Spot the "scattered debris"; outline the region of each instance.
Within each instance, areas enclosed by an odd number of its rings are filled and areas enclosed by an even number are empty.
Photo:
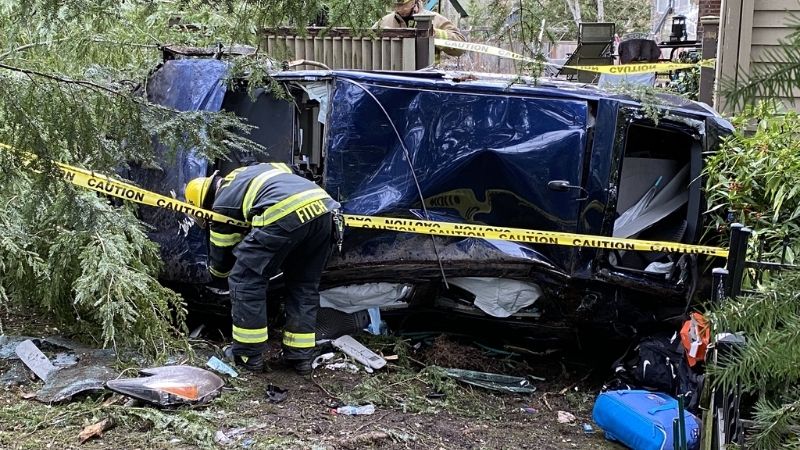
[[[320,355],[316,357],[312,363],[312,369],[315,369],[324,363],[330,361],[335,357],[335,353],[331,352],[329,352]]]
[[[60,352],[55,355],[52,360],[52,364],[58,369],[73,366],[79,363],[79,358],[76,354],[72,353]]]
[[[439,399],[444,399],[446,396],[446,394],[442,392],[431,392],[426,395],[426,398],[438,400]]]
[[[571,413],[564,411],[559,410],[558,412],[557,410],[557,419],[558,423],[566,424],[571,423],[573,423],[576,419],[576,417]]]
[[[238,373],[232,367],[215,356],[213,356],[207,361],[206,366],[220,373],[228,375],[234,378],[238,378]]]
[[[219,430],[215,433],[214,440],[217,444],[224,445],[228,445],[232,443],[233,442],[226,434],[226,433],[221,430]]]
[[[36,338],[25,336],[16,336],[0,335],[0,359],[17,359],[16,350],[17,345],[26,340],[36,340]]]
[[[329,370],[338,371],[343,371],[355,374],[356,373],[361,372],[359,366],[353,363],[345,356],[337,357],[335,353],[331,352],[318,356],[312,363],[312,368],[316,369],[322,366]],[[373,372],[372,368],[368,366],[363,366],[364,370],[369,373]]]
[[[0,387],[11,387],[24,385],[31,381],[29,374],[20,363],[18,363],[13,365],[0,376]]]
[[[215,433],[214,440],[217,444],[224,445],[228,445],[232,444],[237,437],[242,435],[248,433],[266,428],[271,425],[267,423],[263,423],[261,424],[249,427],[234,428],[226,432],[219,430]]]
[[[102,437],[102,433],[112,428],[114,425],[113,419],[107,418],[100,421],[90,425],[86,426],[79,434],[79,442],[82,444],[88,440],[94,437]]]
[[[331,345],[340,350],[360,363],[373,369],[381,369],[387,364],[386,360],[370,350],[349,335],[345,335],[331,341]]]
[[[205,324],[201,324],[192,331],[190,332],[189,337],[191,339],[197,339],[205,328]]]
[[[18,344],[15,349],[15,353],[23,362],[30,369],[41,379],[45,381],[55,372],[58,370],[33,342],[29,339]]]
[[[585,434],[589,435],[594,433],[594,429],[593,429],[592,425],[591,425],[587,423],[583,423],[582,428]]]
[[[338,441],[336,447],[347,448],[354,448],[354,449],[370,447],[374,447],[378,442],[390,439],[392,435],[383,431],[372,431],[354,436],[341,439]]]
[[[267,400],[271,403],[280,403],[284,401],[288,396],[288,390],[279,387],[271,384],[268,384],[266,391],[266,396]]]
[[[326,369],[331,370],[340,370],[345,371],[351,373],[357,373],[360,371],[359,367],[352,363],[342,361],[344,362],[339,362],[328,364],[325,367]]]
[[[204,369],[185,365],[176,365],[143,369],[139,372],[146,377],[136,378],[127,378],[108,381],[105,386],[111,390],[149,403],[161,406],[170,406],[190,403],[195,404],[204,403],[215,397],[224,385],[224,381],[217,375]]]
[[[532,407],[522,407],[521,406],[520,411],[527,414],[534,414],[538,413],[538,410]]]
[[[375,405],[371,404],[360,406],[353,406],[349,405],[341,406],[332,411],[337,414],[344,415],[370,415],[374,414],[375,410]]]
[[[94,393],[103,391],[105,384],[116,376],[116,371],[105,365],[101,364],[93,365],[86,362],[77,365],[61,369],[50,376],[41,389],[37,392],[36,399],[41,402],[48,403],[57,403],[69,400],[79,394]]]
[[[535,387],[530,385],[530,381],[524,378],[491,373],[449,368],[444,369],[446,375],[459,381],[476,386],[491,390],[510,393],[531,394],[535,391]]]
[[[450,367],[462,369],[519,376],[524,376],[531,380],[535,378],[529,375],[534,370],[521,358],[519,353],[507,351],[499,348],[493,348],[478,340],[465,340],[443,334],[429,334],[420,340],[419,357],[420,361],[441,367]]]

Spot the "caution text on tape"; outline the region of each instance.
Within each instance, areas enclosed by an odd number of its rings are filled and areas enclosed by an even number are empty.
[[[107,195],[145,205],[176,211],[199,219],[231,224],[244,227],[249,225],[245,222],[240,221],[215,212],[196,207],[188,203],[147,190],[131,184],[123,182],[95,172],[56,162],[55,164],[63,179],[75,185]],[[37,158],[33,153],[23,153],[26,158],[30,160]],[[0,148],[11,150],[10,146],[0,143]]]
[[[410,219],[344,214],[345,224],[353,228],[373,229],[441,236],[491,239],[526,243],[649,252],[697,254],[724,257],[728,257],[728,250],[722,248],[661,241],[652,241],[514,228]],[[56,163],[63,180],[99,193],[145,205],[171,210],[201,219],[245,227],[249,224],[215,212],[196,207],[185,202],[143,189],[129,183],[113,179],[105,175],[61,163]],[[1,148],[11,148],[6,145],[0,144]],[[31,159],[36,156],[28,155]]]
[[[728,250],[716,247],[657,241],[617,238],[601,236],[500,227],[409,219],[354,215],[344,215],[346,225],[350,227],[386,230],[443,236],[471,237],[529,243],[634,251],[697,254],[728,257]]]
[[[436,38],[434,42],[435,46],[475,52],[532,63],[540,64],[583,71],[618,75],[652,73],[666,72],[697,67],[713,67],[716,62],[711,59],[702,61],[696,64],[692,63],[650,63],[615,65],[564,66],[536,60],[501,48],[483,44],[449,40]]]

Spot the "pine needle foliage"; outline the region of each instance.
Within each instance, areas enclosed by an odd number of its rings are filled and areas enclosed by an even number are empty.
[[[754,413],[754,431],[751,435],[749,445],[756,449],[800,448],[800,377],[800,272],[787,272],[772,282],[768,289],[754,295],[725,302],[712,313],[716,329],[743,333],[747,340],[747,344],[720,360],[717,366],[710,367],[711,378],[717,387],[726,391],[739,387],[745,392],[759,396]]]
[[[755,236],[750,241],[749,258],[760,256],[767,261],[777,261],[785,256],[787,263],[795,263],[800,246],[800,139],[800,114],[780,111],[773,101],[746,107],[743,112],[732,120],[737,131],[724,140],[718,152],[706,158],[706,191],[712,227],[721,232],[731,218],[752,228]],[[748,448],[763,449],[787,448],[800,449],[800,328],[800,271],[784,271],[753,284],[756,293],[727,301],[712,310],[711,315],[716,330],[743,333],[747,343],[709,368],[711,379],[716,387],[727,391],[739,389],[758,398],[753,415],[754,426],[748,437]]]
[[[156,282],[160,265],[157,246],[147,239],[145,228],[135,218],[135,208],[79,190],[59,181],[52,163],[58,161],[110,174],[131,164],[158,167],[152,144],[154,138],[171,150],[190,148],[210,159],[224,157],[232,150],[260,152],[258,145],[240,136],[249,128],[229,112],[180,112],[146,101],[146,80],[161,61],[163,45],[207,46],[246,44],[258,48],[257,54],[233,66],[249,70],[235,72],[236,77],[254,75],[258,84],[271,83],[263,67],[270,57],[260,47],[259,29],[272,26],[307,26],[324,13],[329,24],[367,28],[385,12],[384,0],[349,2],[326,0],[234,1],[210,2],[203,0],[154,1],[68,0],[0,0],[0,142],[13,146],[14,150],[0,149],[0,228],[0,303],[40,312],[66,329],[105,346],[133,346],[153,355],[163,355],[183,330],[184,306],[182,298]]]

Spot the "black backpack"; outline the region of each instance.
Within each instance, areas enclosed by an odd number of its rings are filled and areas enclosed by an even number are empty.
[[[672,334],[658,334],[643,338],[634,348],[614,363],[615,378],[609,385],[616,389],[620,388],[643,389],[665,393],[675,396],[683,393],[686,397],[686,405],[688,410],[697,411],[703,380],[703,374],[689,366],[678,333]],[[702,370],[701,365],[696,368]]]

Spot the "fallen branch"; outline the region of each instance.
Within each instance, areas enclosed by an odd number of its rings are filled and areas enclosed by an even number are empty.
[[[373,431],[335,441],[334,446],[346,448],[362,448],[365,446],[389,439],[391,436],[389,433],[381,431]]]
[[[0,63],[0,68],[15,72],[23,73],[23,74],[36,76],[67,84],[72,84],[89,88],[117,95],[121,95],[120,92],[110,88],[90,81],[73,79],[46,73],[35,70],[12,66]]]
[[[107,418],[100,421],[85,427],[79,434],[79,442],[82,444],[88,440],[94,437],[102,437],[102,433],[110,429],[115,425],[112,419]]]

